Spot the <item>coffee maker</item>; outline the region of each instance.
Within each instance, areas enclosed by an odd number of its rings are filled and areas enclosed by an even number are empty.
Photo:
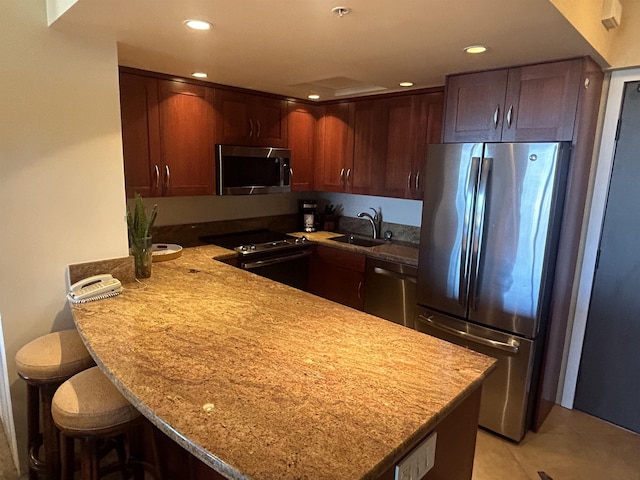
[[[302,218],[302,225],[303,231],[308,232],[315,232],[316,230],[315,226],[317,217],[317,200],[300,200],[300,210]]]

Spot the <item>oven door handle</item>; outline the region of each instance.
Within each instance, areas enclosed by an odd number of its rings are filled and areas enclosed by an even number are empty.
[[[291,255],[282,256],[275,258],[260,260],[253,262],[243,263],[241,264],[242,268],[247,270],[256,268],[290,261],[306,257],[312,254],[310,250],[306,250],[303,252]]]
[[[470,340],[471,341],[485,346],[510,353],[514,355],[518,353],[520,344],[516,339],[511,343],[507,343],[483,337],[482,337],[441,324],[433,320],[432,317],[426,317],[423,315],[418,315],[418,319],[428,324],[434,328],[451,334],[457,337]]]

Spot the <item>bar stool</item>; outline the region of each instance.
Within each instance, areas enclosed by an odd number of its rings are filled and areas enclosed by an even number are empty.
[[[24,379],[27,385],[27,416],[29,471],[29,480],[38,480],[38,473],[46,473],[47,479],[58,480],[60,473],[60,456],[59,435],[51,416],[51,400],[58,386],[74,375],[95,364],[75,328],[43,335],[24,345],[14,356],[19,376]],[[44,461],[40,458],[39,449],[44,446]]]
[[[143,425],[141,415],[122,395],[98,367],[93,367],[75,375],[61,385],[55,393],[52,403],[52,416],[61,433],[62,445],[62,475],[65,480],[74,478],[74,440],[78,439],[81,443],[80,467],[82,480],[97,480],[103,475],[119,470],[123,473],[123,479],[128,471],[132,471],[137,478],[144,478],[144,472],[150,472],[156,480],[161,480],[160,462],[155,442],[151,435],[152,464],[145,462],[131,453],[138,444],[131,440]],[[100,449],[108,440],[116,440],[116,448],[119,461],[100,469],[100,459],[103,454]],[[123,439],[129,439],[128,455],[122,444]]]

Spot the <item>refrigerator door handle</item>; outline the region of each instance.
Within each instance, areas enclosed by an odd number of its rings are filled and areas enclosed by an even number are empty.
[[[471,168],[465,195],[465,205],[462,236],[459,280],[458,303],[464,307],[466,302],[469,266],[469,246],[472,240],[470,236],[472,230],[471,225],[473,218],[474,199],[476,186],[478,177],[478,165],[481,159],[480,157],[472,157],[471,162]]]
[[[471,309],[475,311],[476,305],[476,300],[478,287],[477,282],[479,272],[484,228],[484,220],[486,208],[486,200],[487,186],[491,168],[492,158],[482,158],[482,163],[476,203],[476,209],[474,217],[474,222],[472,238],[471,266],[469,288],[470,288],[469,297],[469,304]]]
[[[424,315],[419,315],[418,319],[426,323],[432,327],[460,338],[466,339],[485,346],[503,351],[515,355],[519,352],[520,343],[516,340],[513,340],[509,343],[507,343],[475,335],[440,323],[433,320],[431,316],[426,318]]]

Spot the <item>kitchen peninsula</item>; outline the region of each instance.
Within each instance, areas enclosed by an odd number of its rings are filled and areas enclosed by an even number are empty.
[[[72,307],[77,328],[99,366],[134,405],[164,433],[218,473],[229,479],[393,479],[395,465],[434,430],[437,434],[435,465],[425,478],[470,479],[482,381],[494,366],[494,360],[370,315],[365,314],[216,261],[235,253],[212,245],[185,249],[181,258],[154,264],[151,278],[141,283],[125,283],[125,291],[117,297]]]

